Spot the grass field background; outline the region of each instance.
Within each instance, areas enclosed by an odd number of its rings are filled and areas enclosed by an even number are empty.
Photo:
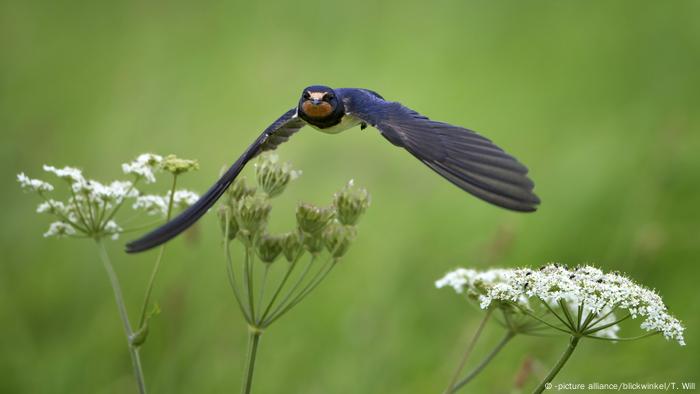
[[[0,3],[0,172],[3,179],[0,280],[0,393],[124,393],[134,389],[123,333],[106,276],[91,242],[41,238],[49,220],[34,213],[38,198],[21,192],[13,177],[20,171],[42,179],[41,164],[76,165],[102,181],[121,177],[119,164],[147,151],[200,159],[201,171],[184,176],[180,185],[203,192],[264,128],[296,102],[303,86],[321,83],[336,87],[367,87],[436,119],[478,130],[528,165],[543,203],[537,214],[516,214],[487,205],[452,186],[370,128],[330,137],[306,128],[278,150],[282,158],[305,172],[275,206],[273,227],[290,223],[297,200],[323,203],[351,177],[372,192],[372,202],[352,251],[315,293],[262,337],[254,388],[257,393],[435,393],[444,389],[469,334],[483,316],[450,290],[435,290],[433,281],[457,266],[481,267],[594,263],[607,270],[620,270],[660,292],[673,313],[687,324],[687,348],[654,336],[641,342],[612,344],[584,341],[557,381],[589,383],[693,381],[699,380],[700,172],[700,2],[551,2],[425,1],[283,2],[59,2],[10,0]],[[247,332],[226,282],[217,223],[211,213],[198,223],[194,233],[170,243],[155,293],[162,310],[142,351],[147,382],[153,393],[219,393],[239,390]],[[529,391],[566,347],[567,339],[518,338],[473,384],[471,392],[513,392],[515,375],[525,359],[534,360],[535,370],[524,390]],[[110,246],[132,315],[136,314],[155,254],[123,255],[124,237]],[[475,356],[484,354],[503,332],[490,324]],[[636,335],[639,321],[624,325],[623,334]]]

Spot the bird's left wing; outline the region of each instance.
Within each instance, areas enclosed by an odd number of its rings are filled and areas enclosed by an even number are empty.
[[[379,130],[383,136],[393,144],[404,148],[414,156],[433,170],[457,186],[483,200],[507,209],[526,212],[535,211],[540,200],[533,192],[534,184],[527,176],[528,169],[514,158],[486,138],[468,129],[432,120],[396,102],[385,101],[381,96],[374,92],[362,89],[344,89],[343,93],[346,112]]]
[[[127,244],[126,251],[132,253],[144,251],[164,243],[176,236],[196,222],[220,197],[241,171],[246,163],[263,151],[275,149],[280,144],[287,141],[289,137],[303,127],[306,123],[296,116],[296,109],[291,109],[283,115],[267,128],[263,132],[247,149],[241,156],[198,201],[172,220],[140,238]]]

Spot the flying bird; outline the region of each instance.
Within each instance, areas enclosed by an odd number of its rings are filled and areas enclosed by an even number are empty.
[[[487,202],[514,211],[531,212],[536,210],[540,200],[533,192],[534,184],[527,176],[527,168],[488,139],[468,129],[432,120],[397,102],[388,101],[372,90],[355,88],[345,88],[333,89],[327,86],[315,85],[304,89],[296,107],[290,109],[268,127],[262,133],[208,191],[193,205],[169,222],[127,245],[125,250],[130,253],[143,251],[164,243],[182,232],[198,220],[220,197],[249,161],[262,152],[275,149],[303,127],[308,125],[324,133],[336,134],[359,125],[361,129],[371,126],[379,130],[382,136],[394,145],[405,149],[423,163],[458,187]]]

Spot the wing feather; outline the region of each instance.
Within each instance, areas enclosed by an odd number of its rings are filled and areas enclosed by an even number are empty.
[[[488,202],[507,209],[526,212],[535,211],[540,200],[533,192],[534,184],[527,174],[528,168],[487,139],[471,130],[441,122],[434,121],[396,102],[387,102],[380,97],[359,89],[346,93],[346,109],[360,119],[378,129],[384,137],[393,144],[404,148],[430,168],[460,188]]]
[[[138,239],[127,244],[126,251],[132,253],[144,251],[164,243],[182,232],[193,224],[212,207],[249,161],[263,151],[275,149],[282,143],[287,141],[291,135],[295,133],[304,126],[305,122],[296,116],[296,108],[288,111],[267,128],[263,132],[246,150],[239,158],[198,201],[169,222]]]

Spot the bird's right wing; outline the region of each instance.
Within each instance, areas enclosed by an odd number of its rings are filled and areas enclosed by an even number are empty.
[[[346,93],[345,109],[354,116],[379,130],[383,136],[393,144],[402,147],[433,170],[460,188],[485,201],[507,209],[526,212],[535,211],[540,200],[533,192],[534,183],[527,176],[527,168],[488,139],[471,130],[445,123],[432,120],[396,102],[385,101],[377,93],[362,89],[353,89]]]
[[[291,109],[283,115],[267,128],[263,132],[247,149],[241,156],[198,201],[169,222],[138,239],[127,244],[126,251],[132,253],[144,251],[164,243],[182,232],[193,224],[211,208],[243,169],[246,163],[263,151],[272,150],[282,143],[287,141],[290,136],[302,128],[306,123],[296,116],[296,109]]]

